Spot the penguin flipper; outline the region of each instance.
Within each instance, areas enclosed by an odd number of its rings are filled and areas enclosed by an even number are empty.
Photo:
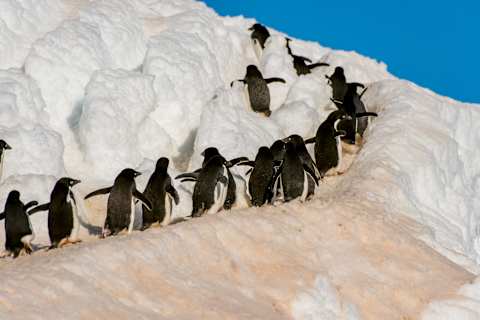
[[[287,83],[286,82],[285,80],[281,78],[273,77],[274,78],[269,78],[264,80],[268,83],[267,84],[275,82]]]
[[[110,193],[112,189],[112,186],[110,187],[99,189],[88,194],[84,197],[85,200],[91,197],[100,195]]]
[[[252,173],[253,169],[254,168],[250,168],[245,174],[246,175],[248,175]]]
[[[192,178],[186,178],[179,181],[182,183],[185,182],[196,182],[199,180]]]
[[[253,168],[255,166],[255,162],[253,161],[243,161],[245,162],[241,162],[237,165],[242,166],[249,166]]]
[[[311,171],[313,170],[308,166],[309,165],[303,164],[303,167],[306,173],[314,180],[316,185],[318,186],[318,179],[315,174],[315,171]]]
[[[377,113],[371,112],[363,112],[361,113],[357,113],[356,116],[357,118],[370,116],[377,117],[378,115]]]
[[[237,165],[241,165],[243,162],[247,162],[250,160],[246,157],[240,157],[232,159],[226,163],[227,168],[230,168]]]
[[[241,82],[245,84],[247,82],[243,79],[237,79],[239,80],[235,80],[230,83],[230,87],[233,87],[234,82]]]
[[[170,185],[166,188],[166,192],[173,198],[176,205],[178,205],[180,201],[178,192],[176,190],[172,185]]]
[[[348,133],[344,130],[337,130],[335,133],[335,137],[340,136],[346,136],[347,134]]]
[[[194,172],[190,173],[184,173],[179,175],[175,177],[175,180],[187,178],[188,179],[194,179],[196,182],[197,178],[198,180],[199,172]]]
[[[146,198],[142,193],[135,189],[133,192],[133,196],[136,198],[146,206],[144,207],[148,207],[146,208],[151,211],[152,209],[152,205],[149,199]]]
[[[28,202],[28,203],[24,205],[24,210],[27,211],[29,211],[27,210],[34,206],[37,206],[38,204],[38,202],[36,201],[32,201]]]
[[[28,212],[26,213],[29,215],[31,215],[40,211],[44,211],[49,210],[50,204],[51,203],[47,203],[37,206]]]
[[[358,87],[365,88],[365,85],[362,84],[357,82],[351,82],[353,83],[348,83],[348,85]]]
[[[368,89],[368,87],[366,87],[359,96],[359,98],[363,98],[362,97],[364,94]]]
[[[301,56],[297,56],[298,58],[306,62],[311,63],[312,63],[312,60],[306,57]]]
[[[313,138],[310,138],[304,141],[306,145],[307,144],[310,144],[315,143],[316,139],[316,137],[311,137]]]
[[[310,68],[308,69],[311,70],[317,67],[328,66],[330,65],[327,63],[313,63],[315,64],[311,64],[306,67]]]

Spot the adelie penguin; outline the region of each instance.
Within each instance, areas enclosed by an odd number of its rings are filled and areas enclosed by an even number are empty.
[[[316,182],[315,172],[309,169],[309,167],[303,163],[295,147],[295,144],[289,141],[285,145],[285,153],[283,161],[279,171],[279,177],[283,192],[284,201],[287,202],[300,197],[301,202],[307,200],[309,189],[308,184],[309,178]]]
[[[152,210],[150,210],[144,205],[142,206],[143,212],[142,229],[145,229],[155,223],[159,223],[160,225],[165,226],[169,224],[171,220],[172,206],[172,199],[177,206],[179,202],[179,196],[176,190],[173,186],[170,176],[167,171],[169,164],[169,159],[162,157],[157,161],[155,170],[150,177],[143,194],[148,199],[149,199],[152,205]]]
[[[294,146],[297,153],[303,165],[307,167],[309,172],[314,174],[313,176],[309,174],[308,177],[308,189],[307,198],[314,194],[315,190],[315,185],[318,185],[318,178],[316,174],[316,166],[313,160],[307,150],[304,140],[301,136],[294,134],[296,135],[292,135],[285,139],[285,142],[291,142]]]
[[[325,75],[325,76],[329,81],[329,85],[331,86],[332,90],[332,99],[335,100],[339,101],[343,101],[345,95],[347,91],[347,81],[344,73],[344,69],[341,67],[336,67],[333,74],[331,76]]]
[[[361,138],[368,125],[368,117],[372,116],[376,118],[377,114],[372,112],[367,112],[365,106],[361,100],[361,98],[366,89],[360,95],[356,92],[358,87],[364,88],[364,85],[357,83],[347,83],[347,91],[344,97],[343,101],[333,100],[338,109],[346,112],[351,118],[350,120],[343,120],[338,124],[338,129],[346,132],[346,135],[342,139],[351,144],[355,144],[356,140],[356,133],[360,133]]]
[[[248,180],[247,193],[250,198],[252,205],[259,207],[272,201],[275,175],[277,168],[281,163],[281,161],[276,162],[270,148],[263,146],[259,150],[254,161],[243,162],[241,165],[248,165],[253,167],[246,173],[250,175]]]
[[[0,220],[5,219],[5,235],[6,239],[5,246],[5,250],[15,258],[19,256],[22,251],[29,254],[33,251],[31,243],[35,237],[27,211],[30,208],[38,204],[35,200],[25,204],[20,199],[20,192],[14,190],[9,193],[6,202],[4,212],[0,214]]]
[[[81,181],[67,177],[63,177],[57,181],[50,195],[50,202],[37,206],[29,212],[30,215],[39,211],[43,211],[48,210],[48,231],[52,248],[62,247],[65,244],[78,242],[79,221],[78,212],[77,201],[71,188]]]
[[[3,171],[4,161],[5,150],[10,150],[12,149],[5,141],[0,139],[0,182],[1,180]]]
[[[312,69],[323,66],[329,66],[329,64],[327,63],[314,63],[313,65],[311,59],[302,56],[294,55],[291,49],[290,44],[291,40],[290,38],[286,38],[286,47],[290,56],[293,58],[293,65],[296,71],[299,76],[301,75],[310,74]],[[308,61],[309,65],[306,65]]]
[[[334,168],[338,171],[341,165],[342,155],[342,148],[340,140],[340,136],[345,135],[345,131],[338,131],[337,128],[339,122],[345,119],[352,119],[342,110],[338,110],[329,114],[327,118],[319,127],[314,138],[306,140],[306,143],[315,143],[314,148],[315,160],[317,168],[321,178],[325,176],[329,170]]]
[[[262,113],[269,117],[271,113],[270,106],[270,92],[268,86],[269,83],[277,82],[286,83],[284,79],[278,78],[272,78],[264,79],[262,74],[259,70],[255,65],[249,65],[247,68],[246,75],[244,79],[236,80],[242,82],[247,85],[250,103],[251,107],[254,112]],[[231,86],[233,86],[234,81],[232,81]]]
[[[136,177],[142,174],[132,169],[128,168],[121,171],[119,175],[115,179],[113,186],[97,190],[85,196],[85,199],[102,194],[109,194],[107,205],[107,214],[102,235],[104,236],[115,235],[125,230],[129,233],[132,233],[135,213],[135,199],[138,199],[148,210],[152,210],[152,205],[149,199],[136,189],[135,177]]]
[[[216,148],[208,148],[201,154],[205,157],[201,168],[191,173],[185,173],[176,177],[176,179],[181,179],[182,182],[189,181],[196,181],[192,198],[193,204],[192,217],[199,217],[205,213],[210,214],[218,212],[224,206],[226,201],[229,196],[229,186],[233,179],[233,176],[229,175],[229,168],[243,161],[249,161],[245,158],[237,158],[227,162],[224,157],[220,154]],[[234,196],[235,192],[235,188],[230,189],[230,197]]]
[[[267,40],[270,36],[270,34],[267,28],[262,25],[258,23],[253,24],[248,30],[253,32],[251,34],[251,39],[259,44],[263,51],[264,47],[265,49],[265,44]]]

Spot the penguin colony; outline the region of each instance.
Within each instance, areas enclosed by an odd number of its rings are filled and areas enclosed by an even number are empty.
[[[267,146],[260,147],[254,161],[244,157],[228,160],[223,157],[217,148],[211,147],[204,150],[202,167],[192,172],[181,174],[176,177],[181,183],[194,182],[192,218],[231,209],[236,200],[236,184],[230,169],[235,166],[246,166],[251,168],[246,172],[247,188],[246,192],[252,206],[260,206],[299,199],[306,202],[313,194],[320,181],[328,174],[338,174],[342,159],[341,141],[355,145],[357,133],[362,137],[368,124],[367,117],[378,115],[367,110],[361,99],[366,89],[361,83],[348,83],[342,67],[336,67],[332,75],[326,77],[332,89],[332,102],[337,107],[318,128],[315,136],[305,140],[300,135],[292,135]],[[155,225],[166,226],[172,222],[172,206],[179,203],[179,196],[168,173],[169,159],[162,157],[157,161],[155,169],[142,193],[136,188],[135,178],[142,173],[129,168],[121,171],[111,186],[91,192],[84,199],[108,193],[107,212],[101,237],[115,235],[123,231],[132,232],[136,201],[142,203],[142,231]],[[0,215],[0,220],[5,219],[5,253],[16,258],[22,253],[29,254],[33,252],[32,241],[36,238],[28,216],[40,211],[48,211],[48,231],[52,249],[71,243],[78,242],[79,218],[77,212],[80,199],[76,199],[72,188],[82,181],[67,177],[63,177],[57,181],[50,195],[50,202],[39,205],[36,200],[23,204],[18,190],[9,191],[4,210]],[[267,84],[274,82],[286,83],[282,78],[264,78],[256,65],[248,65],[244,79],[236,80],[247,85],[252,111],[270,116],[270,92]],[[329,65],[321,62],[313,63],[310,59],[293,54],[290,44],[291,40],[286,38],[286,48],[292,59],[292,66],[299,76],[311,73],[312,69]],[[265,27],[257,23],[250,28],[252,41],[263,50],[270,35]],[[5,153],[12,148],[4,140],[0,140],[0,180],[4,163]],[[314,143],[314,160],[308,152],[306,144]],[[356,92],[360,88],[364,90],[360,93]]]

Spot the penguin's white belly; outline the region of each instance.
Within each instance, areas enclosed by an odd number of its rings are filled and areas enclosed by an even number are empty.
[[[132,195],[131,204],[130,219],[128,229],[128,233],[131,233],[133,230],[135,214],[135,203],[134,198]]]
[[[335,169],[337,172],[341,170],[342,166],[342,147],[341,138],[342,137],[338,136],[336,138],[337,149],[337,153],[338,161],[336,168],[335,166]]]
[[[76,203],[71,197],[70,192],[72,192],[71,190],[67,195],[67,203],[71,204],[72,209],[73,219],[73,227],[71,231],[70,235],[68,238],[69,241],[74,242],[78,239],[78,235],[80,224],[79,222],[78,211],[76,204]]]
[[[172,206],[172,197],[169,195],[171,194],[166,193],[165,196],[165,215],[163,220],[161,223],[162,226],[165,226],[169,224],[171,220]]]
[[[229,180],[228,175],[227,169],[224,165],[223,168],[223,175],[226,179],[228,183],[224,184],[222,182],[218,181],[215,186],[214,191],[214,202],[211,208],[207,210],[207,214],[212,214],[216,213],[221,210],[225,202],[227,194]]]
[[[308,195],[308,191],[309,187],[308,179],[309,175],[307,174],[305,170],[303,171],[304,175],[304,178],[303,189],[301,197],[300,201],[301,200],[303,202],[305,201]]]

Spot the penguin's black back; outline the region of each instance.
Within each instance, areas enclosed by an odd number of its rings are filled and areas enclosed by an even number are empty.
[[[73,229],[74,223],[72,202],[67,202],[67,198],[70,191],[68,184],[61,178],[54,187],[51,194],[48,218],[49,237],[52,245],[56,246],[63,239],[69,237]]]
[[[14,253],[17,257],[24,245],[21,241],[22,237],[28,235],[32,234],[32,232],[28,216],[24,209],[24,205],[19,198],[19,194],[11,194],[16,191],[12,191],[9,195],[7,199],[4,212],[5,212],[5,234],[6,238],[5,247],[6,250]]]
[[[219,177],[223,175],[225,159],[221,156],[214,156],[207,162],[200,172],[198,177],[197,182],[194,187],[194,190],[192,198],[193,202],[192,215],[196,216],[199,212],[201,214],[205,210],[210,209],[214,203],[215,188],[217,184]]]
[[[316,136],[314,150],[316,165],[319,172],[322,177],[325,175],[328,170],[337,166],[339,160],[338,156],[337,141],[335,134],[334,122],[330,121],[328,119],[322,123],[317,131]]]
[[[145,197],[150,200],[152,206],[152,211],[148,210],[145,206],[142,206],[143,212],[143,225],[150,225],[156,222],[161,222],[164,220],[166,212],[165,211],[166,189],[171,185],[171,179],[166,170],[158,170],[156,169],[150,177],[144,192]]]
[[[124,169],[116,178],[109,196],[107,204],[107,217],[105,223],[105,228],[110,230],[112,234],[116,234],[129,227],[131,215],[133,197],[133,193],[136,188],[136,184],[133,176],[129,177],[123,174],[125,170]]]
[[[227,210],[231,209],[234,204],[236,200],[236,183],[230,169],[228,168],[227,167],[228,181],[227,193],[225,201],[223,208]]]
[[[247,76],[245,80],[246,80],[248,88],[249,98],[251,106],[253,111],[261,113],[265,113],[270,111],[270,94],[268,86],[266,81],[261,76]]]
[[[255,161],[255,165],[249,179],[249,190],[251,198],[252,205],[257,206],[261,206],[272,198],[272,181],[274,174],[273,159],[273,155],[270,149],[266,147],[261,147],[256,157]]]
[[[339,67],[337,67],[331,77],[330,77],[332,89],[332,98],[335,100],[343,101],[344,98],[348,88],[346,82],[346,77],[345,77],[343,68]]]
[[[286,202],[294,199],[301,196],[303,192],[304,188],[304,181],[305,175],[303,166],[302,162],[295,149],[294,145],[290,141],[286,145],[286,149],[283,162],[281,175],[284,198]]]

